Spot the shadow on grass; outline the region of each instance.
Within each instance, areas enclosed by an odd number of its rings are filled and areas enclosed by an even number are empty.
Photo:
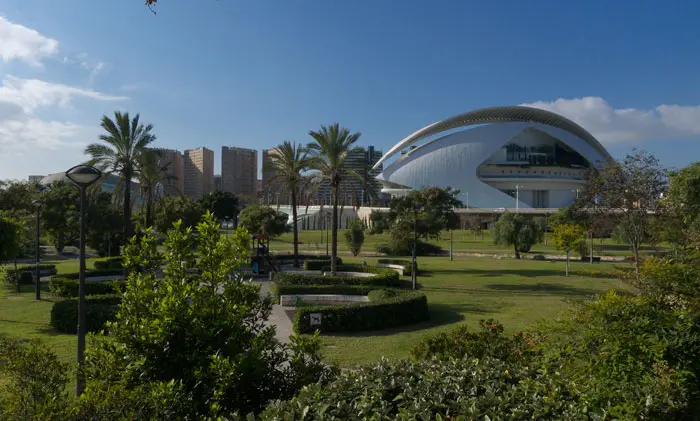
[[[580,288],[566,285],[543,283],[538,283],[536,284],[490,284],[486,286],[487,288],[498,291],[504,291],[520,293],[535,293],[538,295],[552,295],[575,296],[581,297],[590,296],[601,293],[601,291],[587,288]]]
[[[527,277],[531,278],[552,276],[563,277],[564,273],[560,267],[554,267],[551,269],[529,269],[525,268],[509,269],[482,269],[464,268],[451,270],[447,269],[433,270],[431,275],[425,274],[421,276],[429,278],[433,276],[455,274],[470,276],[487,277],[518,276]],[[612,278],[615,270],[595,272],[593,271],[589,273],[578,270],[574,270],[569,273],[575,276],[582,276],[596,278]]]

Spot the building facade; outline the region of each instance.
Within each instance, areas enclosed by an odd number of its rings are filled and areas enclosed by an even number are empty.
[[[557,208],[570,205],[584,186],[589,171],[611,162],[612,158],[599,141],[583,128],[569,119],[549,111],[523,106],[509,106],[482,109],[463,114],[429,125],[408,136],[391,148],[378,162],[376,168],[390,158],[397,158],[384,169],[378,178],[383,187],[382,191],[395,196],[405,194],[411,190],[434,186],[459,189],[461,201],[470,207],[485,208]]]
[[[161,182],[163,195],[168,196],[178,196],[184,194],[184,165],[183,154],[179,151],[170,149],[158,148],[153,149],[158,151],[161,156],[159,164],[161,168],[165,167],[166,171],[165,176]]]
[[[366,148],[360,148],[349,153],[345,161],[345,169],[352,171],[355,175],[347,174],[341,184],[339,191],[339,203],[351,206],[362,205],[377,205],[381,200],[381,185],[377,180],[377,176],[382,172],[383,166],[381,163],[377,164],[382,156],[382,152],[376,150],[374,146],[370,146]],[[319,201],[330,205],[332,190],[329,184],[323,182],[319,188],[317,195]]]
[[[203,147],[184,151],[184,194],[189,197],[194,199],[198,199],[204,195],[214,191],[214,151]]]
[[[283,191],[281,183],[276,179],[275,181],[276,171],[271,168],[272,163],[272,159],[271,157],[277,154],[276,148],[262,150],[262,181],[259,195],[262,203],[276,203],[278,194],[282,195]]]
[[[221,187],[223,191],[230,192],[235,194],[249,201],[254,200],[257,196],[257,191],[258,159],[257,150],[234,147],[227,147],[222,147],[221,162]]]

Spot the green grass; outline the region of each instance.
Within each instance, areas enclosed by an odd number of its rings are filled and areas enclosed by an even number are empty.
[[[405,328],[357,334],[323,335],[325,358],[346,367],[377,360],[383,356],[390,358],[404,358],[410,356],[410,349],[424,337],[452,327],[459,323],[466,323],[471,329],[477,329],[479,319],[494,318],[503,323],[508,331],[514,332],[532,327],[538,320],[556,317],[568,306],[568,300],[586,298],[613,288],[628,289],[621,281],[608,277],[607,272],[615,272],[615,267],[610,264],[594,264],[572,263],[572,270],[589,276],[572,275],[568,278],[564,276],[564,263],[556,262],[521,261],[505,259],[458,258],[451,262],[445,257],[420,257],[419,267],[423,273],[419,277],[419,284],[427,296],[431,315],[430,322]]]
[[[513,248],[494,244],[489,230],[483,230],[483,237],[474,235],[470,230],[454,230],[453,235],[453,252],[460,253],[507,254],[513,254]],[[300,251],[326,251],[326,231],[312,230],[299,231]],[[594,255],[613,256],[627,256],[631,255],[630,247],[626,244],[622,244],[610,239],[596,239],[594,241]],[[375,252],[377,245],[388,244],[390,236],[386,234],[366,235],[362,251]],[[273,251],[285,251],[293,249],[293,235],[288,233],[271,240],[271,247]],[[548,240],[547,244],[536,244],[528,254],[552,254],[559,255],[563,254],[559,249],[558,251],[552,242]],[[450,249],[449,231],[444,231],[439,240],[432,240],[428,242],[441,246],[445,251]],[[341,252],[349,251],[343,235],[343,229],[339,233],[338,247]],[[653,253],[658,249],[647,245],[641,248],[643,254]]]

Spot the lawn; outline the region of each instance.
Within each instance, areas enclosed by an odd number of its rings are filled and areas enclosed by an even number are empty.
[[[483,240],[481,235],[476,235],[468,230],[454,230],[453,235],[453,252],[458,253],[503,254],[513,254],[513,248],[494,244],[489,230],[483,230]],[[317,230],[299,230],[300,251],[306,251],[325,252],[326,246],[326,232]],[[632,254],[629,245],[619,243],[609,238],[603,239],[595,238],[594,243],[594,256],[628,256]],[[293,247],[293,236],[290,232],[271,240],[271,250],[276,251],[291,251]],[[388,244],[390,236],[386,234],[366,235],[363,251],[368,252],[375,252],[377,245]],[[544,243],[534,245],[528,254],[563,255],[549,239],[546,245]],[[445,250],[450,250],[449,231],[444,231],[439,240],[431,240],[430,243],[437,244]],[[340,252],[348,251],[343,234],[344,230],[340,230],[338,245]],[[659,250],[655,247],[645,245],[640,251],[644,254],[648,254]],[[546,234],[551,238],[551,233]]]
[[[612,264],[572,264],[572,270],[589,276],[573,275],[568,278],[564,276],[564,263],[558,262],[520,261],[508,259],[458,258],[451,262],[445,257],[420,257],[419,268],[424,274],[419,275],[419,284],[427,295],[431,316],[430,322],[406,328],[357,334],[323,335],[325,358],[346,367],[377,360],[381,357],[394,358],[408,357],[412,346],[428,335],[453,327],[459,323],[466,323],[471,329],[477,329],[479,319],[494,318],[503,323],[507,331],[514,332],[532,327],[538,320],[556,317],[568,306],[567,300],[586,298],[613,288],[630,289],[627,285],[618,280],[609,277],[604,273],[617,271]]]

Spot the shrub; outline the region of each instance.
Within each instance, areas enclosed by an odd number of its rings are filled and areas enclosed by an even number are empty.
[[[293,295],[316,294],[328,294],[351,295],[366,295],[377,288],[376,286],[368,285],[283,285],[273,284],[271,291],[272,295],[279,299],[280,295]]]
[[[115,276],[124,274],[124,269],[106,269],[104,270],[90,270],[86,271],[86,278],[102,276]],[[64,278],[71,279],[79,279],[79,272],[69,273],[59,275]]]
[[[86,323],[87,331],[92,332],[96,332],[102,330],[108,321],[114,320],[117,311],[118,305],[121,301],[121,296],[115,295],[103,295],[101,296],[92,296],[86,297]],[[65,333],[77,333],[78,314],[78,299],[67,299],[55,303],[51,310],[51,314],[50,323],[57,331]]]
[[[542,261],[546,260],[545,256],[541,254],[538,254],[533,256],[533,260]]]
[[[352,266],[352,271],[361,271],[369,273],[375,273],[377,276],[369,277],[361,277],[339,276],[334,277],[328,276],[299,274],[299,273],[278,272],[276,275],[276,280],[279,285],[363,285],[386,286],[400,286],[400,279],[398,273],[392,270],[367,266],[363,267],[359,266]],[[343,265],[342,267],[347,269],[350,265]]]
[[[556,374],[541,381],[534,381],[535,371],[525,366],[486,357],[482,360],[476,359],[423,360],[415,362],[404,360],[390,362],[386,360],[354,370],[345,371],[334,381],[325,385],[310,385],[292,400],[272,403],[259,417],[263,420],[299,419],[374,420],[396,419],[409,420],[459,420],[588,419],[587,414],[596,415],[583,404],[578,404],[566,390]]]
[[[94,266],[96,270],[104,271],[113,270],[123,270],[123,257],[120,256],[102,260],[98,260],[94,262]]]
[[[382,253],[391,256],[411,256],[413,252],[412,243],[412,238],[410,239],[399,238],[395,239],[392,239],[388,245],[379,245],[376,249],[378,253]],[[444,254],[443,249],[437,245],[418,240],[417,245],[416,254],[419,256],[434,256]]]
[[[112,294],[124,292],[126,284],[126,280],[116,280],[114,281],[105,281],[87,282],[85,283],[86,291],[86,295],[99,295]],[[50,289],[53,294],[62,297],[78,297],[79,291],[79,280],[69,279],[62,277],[55,277],[51,279],[50,285]]]
[[[297,333],[312,333],[316,330],[323,332],[344,332],[376,330],[405,325],[427,320],[429,315],[426,295],[415,291],[405,291],[377,292],[373,291],[369,294],[370,302],[356,303],[330,307],[316,306],[297,308],[293,327]],[[321,325],[311,325],[311,313],[321,314]]]
[[[364,242],[365,237],[364,232],[364,227],[359,219],[356,218],[349,223],[348,229],[344,233],[346,240],[348,246],[353,256],[357,256],[359,253]]]
[[[330,257],[323,257],[321,258],[317,258],[304,261],[304,270],[320,270],[324,267],[330,265]],[[338,265],[342,265],[342,259],[338,256],[336,261]]]
[[[20,271],[19,274],[19,281],[20,285],[33,285],[34,283],[34,274],[33,272],[25,271]]]
[[[520,361],[526,359],[531,353],[528,341],[523,333],[517,333],[513,336],[503,336],[503,325],[492,319],[482,320],[479,323],[481,331],[476,333],[469,332],[466,325],[461,325],[448,332],[443,332],[425,339],[416,345],[411,352],[416,359],[429,359],[433,357],[446,358],[450,357],[459,358],[467,357],[481,359],[487,356],[506,361]]]

